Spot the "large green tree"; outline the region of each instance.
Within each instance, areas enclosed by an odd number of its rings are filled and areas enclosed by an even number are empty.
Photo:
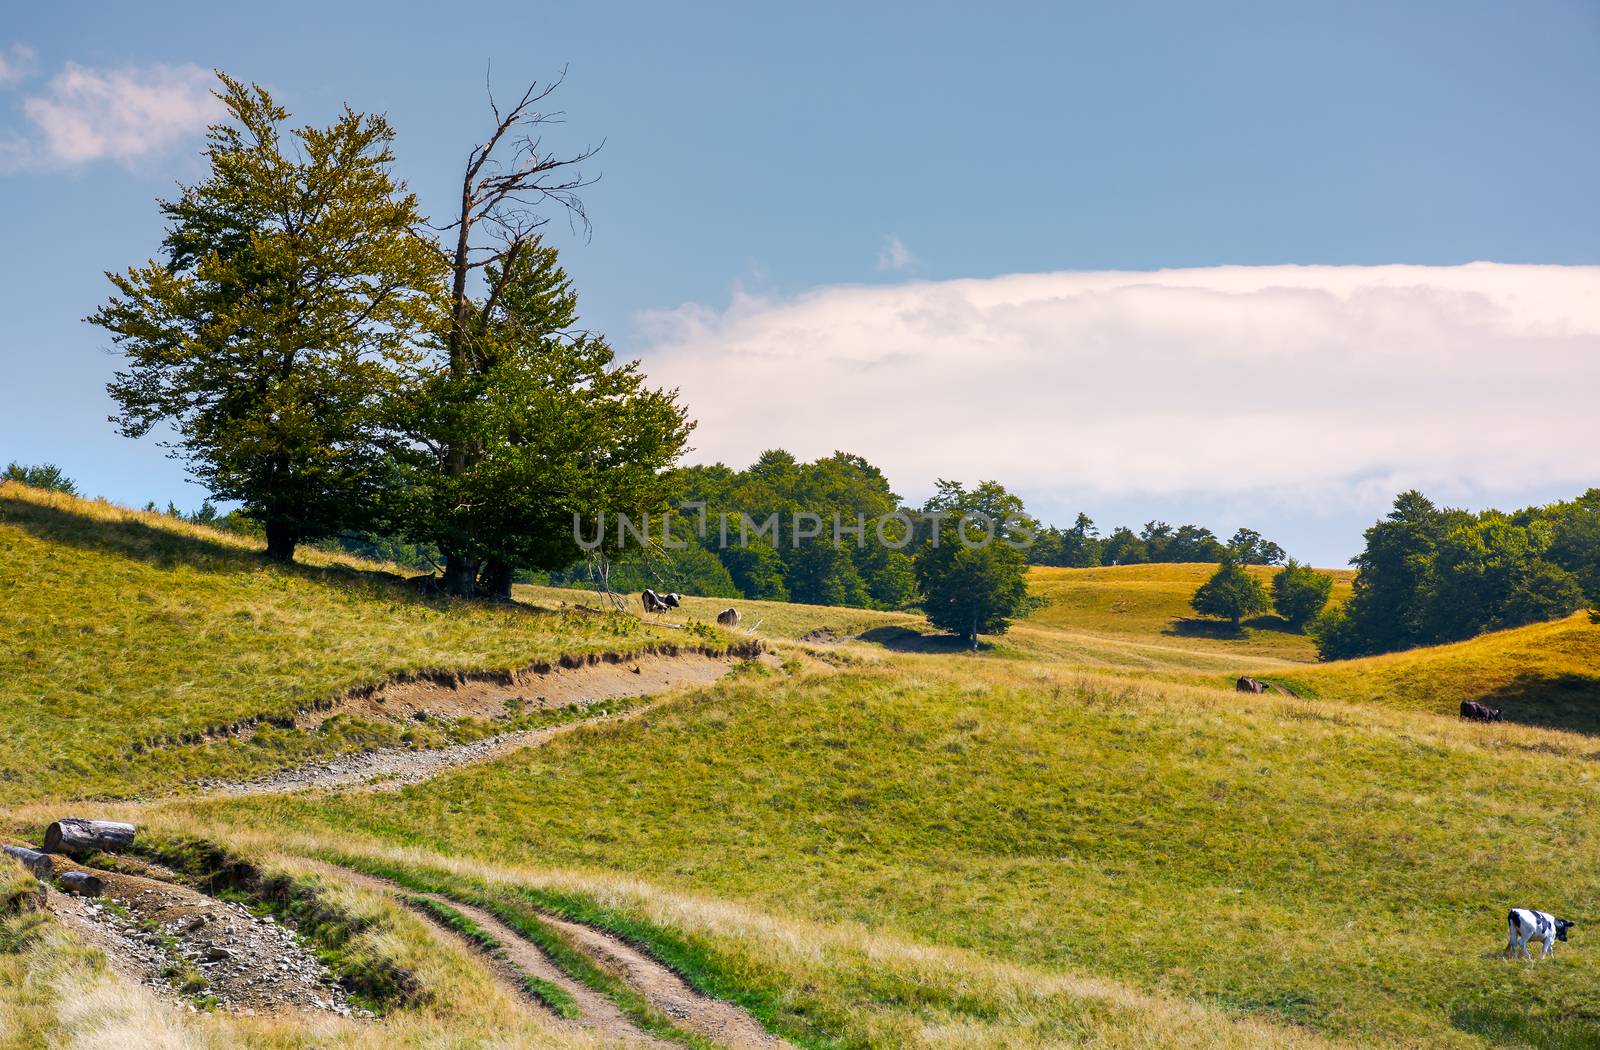
[[[1025,547],[1037,525],[1026,513],[1022,501],[992,480],[969,490],[955,481],[939,480],[935,495],[925,503],[923,537],[914,559],[915,573],[930,623],[959,636],[976,648],[980,634],[1004,634],[1013,618],[1027,614],[1036,604],[1027,592]]]
[[[1228,619],[1236,631],[1240,628],[1244,617],[1266,611],[1270,606],[1266,591],[1260,581],[1230,557],[1225,556],[1217,572],[1197,589],[1191,600],[1191,606],[1199,613]]]
[[[595,554],[614,558],[619,551],[617,514],[626,514],[638,524],[668,507],[668,470],[684,450],[691,427],[674,391],[651,388],[637,361],[619,362],[605,338],[577,329],[577,296],[553,249],[535,238],[507,262],[507,272],[491,266],[486,277],[497,293],[472,336],[474,367],[462,372],[443,354],[415,404],[415,431],[421,450],[410,476],[413,511],[405,530],[419,539],[432,540],[475,573],[472,590],[508,597],[514,569],[558,570],[584,555],[576,536],[603,536]],[[471,453],[459,467],[451,465],[456,451],[465,447]]]
[[[285,130],[288,113],[265,91],[222,75],[219,95],[230,117],[208,131],[209,176],[159,206],[169,225],[161,260],[109,275],[117,294],[88,320],[108,331],[130,363],[109,385],[120,432],[136,438],[167,422],[176,432],[174,451],[216,498],[236,501],[264,527],[269,557],[289,561],[298,542],[370,524],[392,487],[390,410],[411,379],[420,333],[436,314],[443,274],[439,254],[414,234],[421,221],[412,195],[391,174],[393,132],[384,117],[349,110],[330,126]]]

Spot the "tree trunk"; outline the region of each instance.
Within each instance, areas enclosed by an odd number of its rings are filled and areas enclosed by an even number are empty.
[[[0,850],[14,858],[39,879],[49,879],[53,872],[53,862],[50,856],[25,847],[9,845],[4,845]]]
[[[448,594],[463,597],[469,597],[475,594],[479,563],[457,554],[447,554],[442,584]]]
[[[292,529],[285,522],[269,519],[265,524],[267,544],[266,556],[272,560],[282,562],[292,562],[297,540]]]
[[[92,820],[68,817],[58,820],[47,827],[44,839],[44,850],[48,853],[65,853],[71,855],[82,855],[97,850],[112,852],[132,845],[136,834],[136,825],[119,822]]]
[[[512,597],[513,570],[510,564],[498,559],[490,559],[484,563],[478,582],[479,590],[488,596],[509,601]]]

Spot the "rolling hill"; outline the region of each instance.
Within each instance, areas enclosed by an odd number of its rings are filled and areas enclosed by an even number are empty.
[[[770,650],[719,677],[640,700],[577,705],[548,725],[513,705],[494,717],[456,718],[449,700],[511,688],[506,670],[611,650],[741,644],[702,625],[727,600],[695,599],[661,625],[583,609],[595,596],[523,587],[516,608],[423,599],[378,567],[347,561],[269,568],[242,541],[170,520],[4,486],[0,498],[6,615],[0,622],[2,834],[30,840],[65,810],[139,822],[146,862],[294,921],[379,1018],[188,1011],[96,964],[76,928],[61,919],[24,934],[15,917],[0,919],[0,1048],[94,1039],[113,1046],[602,1045],[606,1037],[565,1017],[517,959],[608,1003],[627,1031],[671,1045],[718,1045],[717,1029],[666,1009],[617,953],[632,951],[776,1039],[807,1047],[999,1046],[1594,1045],[1600,1038],[1600,957],[1583,921],[1600,888],[1594,728],[1580,718],[1600,662],[1600,628],[1580,618],[1372,660],[1313,665],[1296,637],[1264,628],[1238,642],[1177,627],[1196,566],[1035,571],[1035,586],[1055,603],[977,655],[953,650],[911,615],[735,601]],[[413,783],[220,792],[207,785],[375,746],[438,749],[533,725],[524,742]],[[403,710],[206,737],[217,724],[315,711],[320,700],[429,668],[453,673]],[[1540,966],[1502,962],[1505,909],[1530,904],[1581,920],[1571,944]],[[1452,697],[1499,696],[1520,726],[1460,723]],[[1296,685],[1308,698],[1235,694],[1230,679],[1249,670]]]

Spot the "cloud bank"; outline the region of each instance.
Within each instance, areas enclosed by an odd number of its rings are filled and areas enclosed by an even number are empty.
[[[692,304],[644,318],[652,377],[681,389],[699,423],[692,460],[746,464],[762,449],[781,446],[808,458],[843,449],[869,457],[908,492],[926,488],[935,477],[995,478],[1038,498],[1241,496],[1313,513],[1381,507],[1400,489],[1416,486],[1445,499],[1600,485],[1600,268],[1475,263],[1457,267],[1225,267],[1147,272],[1068,272],[882,286],[825,288],[787,300],[741,297],[723,311]]]
[[[68,63],[44,87],[43,91],[23,98],[21,109],[28,127],[0,138],[0,164],[11,171],[74,168],[105,159],[128,165],[166,150],[200,131],[220,116],[221,105],[209,92],[215,80],[210,72],[193,65],[158,65],[101,70]]]

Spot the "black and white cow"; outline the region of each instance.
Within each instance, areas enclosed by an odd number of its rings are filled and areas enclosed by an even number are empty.
[[[1535,940],[1542,940],[1544,947],[1540,958],[1549,957],[1553,953],[1555,941],[1567,941],[1568,930],[1576,924],[1571,921],[1557,918],[1548,913],[1529,909],[1515,908],[1508,913],[1508,943],[1504,953],[1507,958],[1523,957],[1533,959],[1527,950],[1528,943]]]

